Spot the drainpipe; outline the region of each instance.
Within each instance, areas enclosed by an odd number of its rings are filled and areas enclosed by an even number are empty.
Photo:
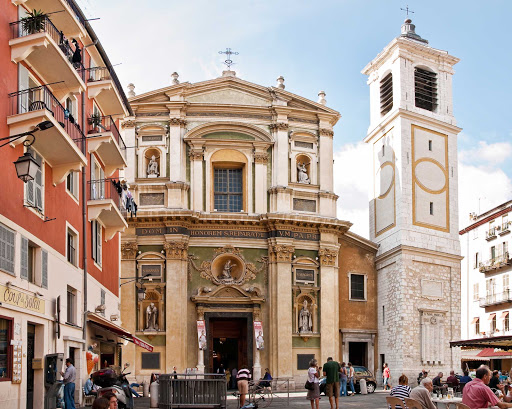
[[[87,300],[87,235],[86,231],[87,225],[87,197],[86,178],[87,166],[84,166],[82,170],[82,251],[83,273],[83,340],[86,341],[87,329],[87,313],[88,309]],[[85,116],[85,90],[82,94],[81,114],[82,122],[82,132],[85,132],[86,121]],[[84,137],[83,145],[85,151],[87,142]],[[84,350],[86,348],[84,342]]]

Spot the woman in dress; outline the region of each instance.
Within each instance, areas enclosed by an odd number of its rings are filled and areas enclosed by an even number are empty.
[[[320,374],[318,366],[316,359],[312,359],[309,364],[308,375],[308,381],[313,383],[313,389],[308,390],[306,399],[310,400],[311,405],[311,409],[315,409],[315,404],[317,409],[319,409],[320,392],[319,383],[319,378]]]

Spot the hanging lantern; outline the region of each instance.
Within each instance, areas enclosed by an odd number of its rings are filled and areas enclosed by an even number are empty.
[[[34,179],[37,173],[40,168],[40,166],[28,150],[23,156],[19,157],[16,162],[14,162],[16,169],[17,175],[19,179],[26,183],[27,182]]]

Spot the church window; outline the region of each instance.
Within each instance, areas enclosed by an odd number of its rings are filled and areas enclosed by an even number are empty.
[[[429,148],[429,151],[432,151],[432,140],[429,140],[428,144]]]
[[[350,274],[350,300],[366,300],[365,293],[365,276],[360,274]]]
[[[380,84],[380,97],[381,105],[380,103],[381,115],[385,116],[393,107],[393,94],[392,77],[392,73],[388,73],[382,80]]]
[[[437,73],[416,67],[415,70],[415,106],[426,110],[433,111],[437,108]]]
[[[430,215],[433,215],[434,213],[434,206],[433,202],[430,202],[429,211],[430,211]]]
[[[216,169],[214,171],[214,207],[216,211],[223,212],[238,212],[243,211],[243,176],[242,169]]]

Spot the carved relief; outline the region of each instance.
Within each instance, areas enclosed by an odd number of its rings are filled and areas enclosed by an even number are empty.
[[[273,124],[270,124],[270,129],[273,130],[288,130],[289,126],[289,124],[281,122]]]
[[[246,261],[239,249],[232,246],[226,246],[221,248],[215,249],[215,254],[212,260],[203,261],[199,268],[194,261],[198,258],[193,256],[188,257],[189,265],[189,280],[191,272],[190,269],[192,268],[199,272],[201,277],[211,281],[217,285],[241,285],[247,282],[255,279],[257,274],[267,270],[268,262],[267,258],[263,257],[257,261],[263,265],[258,269],[254,264]],[[201,293],[205,292],[205,288],[201,288]]]
[[[283,245],[273,245],[270,249],[269,248],[272,262],[286,262],[290,263],[291,262],[294,251],[295,250],[293,246]]]
[[[138,248],[138,246],[136,242],[125,242],[127,243],[122,243],[121,247],[122,257],[124,259],[135,259],[137,254]]]
[[[166,252],[166,259],[183,260],[187,260],[187,256],[188,244],[180,242],[165,242],[164,245],[164,249]]]
[[[267,153],[263,153],[257,152],[255,153],[254,154],[254,162],[257,164],[267,164],[268,162],[268,155]]]
[[[334,133],[332,130],[324,128],[320,128],[322,129],[319,129],[319,133],[322,137],[323,136],[333,137]]]
[[[322,249],[319,249],[318,253],[320,260],[320,264],[323,266],[335,266],[338,253],[338,251],[333,249],[324,248],[320,248]]]

